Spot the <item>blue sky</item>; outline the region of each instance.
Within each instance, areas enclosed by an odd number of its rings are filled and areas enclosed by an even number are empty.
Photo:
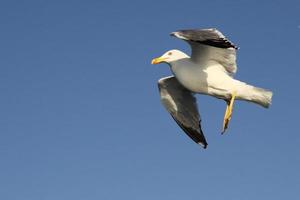
[[[0,159],[0,198],[7,200],[61,200],[128,199],[133,200],[176,199],[237,200],[268,199],[277,200],[298,198],[300,185],[300,165],[299,102],[300,3],[296,1],[175,1],[166,0],[162,1],[62,1],[0,1],[1,39],[0,58]],[[160,104],[157,86],[158,79],[171,73],[166,65],[150,66],[151,59],[174,47],[189,52],[188,45],[167,35],[173,31],[185,28],[203,28],[216,27],[240,47],[238,54],[238,71],[236,78],[260,87],[271,89],[274,93],[273,104],[269,110],[244,102],[236,102],[231,124],[226,135],[220,135],[225,105],[222,101],[209,97],[198,95],[199,108],[202,115],[203,129],[209,144],[208,149],[204,150],[190,140],[176,125]]]

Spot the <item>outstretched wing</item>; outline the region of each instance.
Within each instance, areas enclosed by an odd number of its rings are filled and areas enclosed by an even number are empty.
[[[163,78],[158,81],[158,85],[160,93],[161,102],[177,123],[190,138],[197,143],[201,145],[205,148],[207,147],[207,143],[203,133],[201,127],[200,123],[201,121],[197,107],[196,100],[192,93],[181,85],[174,76],[173,76]]]
[[[214,61],[222,65],[229,74],[233,75],[237,71],[236,60],[236,51],[238,48],[230,41],[219,31],[216,29],[196,29],[192,30],[181,30],[171,33],[170,35],[186,41],[190,44],[192,49],[192,53],[191,57],[193,61],[201,63],[207,63],[210,61]]]

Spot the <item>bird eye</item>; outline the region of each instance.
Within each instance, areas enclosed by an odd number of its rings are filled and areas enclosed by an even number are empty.
[[[168,55],[172,55],[172,52],[169,52]]]

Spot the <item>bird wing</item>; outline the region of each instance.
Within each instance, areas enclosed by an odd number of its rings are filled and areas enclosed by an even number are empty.
[[[196,99],[192,93],[181,85],[174,76],[169,76],[171,77],[166,77],[159,80],[158,83],[161,101],[164,106],[171,115],[176,122],[182,129],[192,140],[201,145],[205,148],[207,147],[207,143],[204,135],[201,129],[201,121],[199,113],[197,108]]]
[[[214,61],[220,64],[225,68],[226,72],[232,75],[237,72],[236,59],[236,51],[238,48],[230,41],[219,31],[216,29],[196,29],[192,30],[181,30],[171,33],[170,35],[186,41],[191,45],[192,51],[191,59],[195,62],[202,63],[207,63],[210,61]]]

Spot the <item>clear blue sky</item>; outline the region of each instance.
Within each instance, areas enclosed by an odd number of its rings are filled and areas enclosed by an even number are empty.
[[[116,199],[141,200],[166,199],[175,200],[189,199],[222,200],[299,199],[300,177],[299,87],[300,18],[300,3],[296,1],[174,1],[82,1],[10,1],[0,2],[0,95],[0,199],[7,200],[99,200],[112,200]],[[208,149],[204,150],[187,137],[176,125],[160,104],[157,86],[158,79],[171,73],[166,65],[150,66],[150,60],[168,50],[176,48],[189,52],[189,47],[183,42],[170,37],[169,32],[184,28],[201,28],[216,27],[240,47],[238,54],[238,72],[236,78],[274,91],[273,105],[268,110],[246,102],[237,102],[227,135],[220,136],[225,103],[215,98],[197,95],[203,121],[203,129],[209,144]]]

